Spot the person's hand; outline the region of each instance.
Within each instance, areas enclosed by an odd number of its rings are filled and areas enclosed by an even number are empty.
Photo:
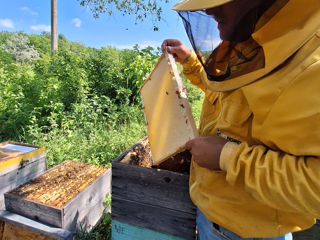
[[[186,147],[191,153],[193,157],[193,159],[199,166],[210,169],[211,170],[220,170],[220,154],[224,145],[228,142],[224,139],[220,137],[213,136],[209,136],[207,137],[199,137],[191,140],[186,143]]]
[[[191,50],[186,47],[183,43],[178,40],[174,39],[168,39],[164,40],[161,46],[162,52],[164,52],[166,51],[174,56],[175,60],[176,61],[182,63],[191,55]]]

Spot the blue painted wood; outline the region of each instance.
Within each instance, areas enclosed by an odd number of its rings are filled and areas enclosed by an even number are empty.
[[[135,226],[124,223],[114,220],[112,220],[112,240],[165,240],[183,240],[183,238],[181,238],[174,236],[168,235],[158,232],[145,228]]]

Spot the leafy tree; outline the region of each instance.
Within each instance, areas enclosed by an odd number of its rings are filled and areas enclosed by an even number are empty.
[[[66,37],[62,34],[60,33],[58,36],[59,53],[60,52],[66,52],[66,51],[76,55],[80,55],[85,49],[85,47],[83,43],[79,42],[72,42],[68,41]]]
[[[10,37],[12,33],[10,33],[6,31],[2,32],[1,31],[0,38],[0,46],[5,43],[6,43],[7,39],[10,38]]]
[[[50,32],[42,31],[40,35],[41,36],[46,38],[50,40],[51,38],[51,33]]]
[[[142,21],[148,17],[151,16],[154,26],[154,30],[157,32],[158,28],[156,23],[162,19],[162,8],[160,4],[161,2],[168,3],[170,0],[157,0],[159,1],[153,0],[78,0],[82,6],[88,6],[93,13],[93,16],[97,18],[100,14],[104,14],[106,13],[110,15],[116,10],[120,11],[124,15],[135,15],[137,21]]]
[[[41,57],[43,57],[46,55],[50,55],[51,51],[50,39],[50,35],[48,36],[46,32],[44,32],[40,35],[33,34],[29,35],[30,44],[33,45],[34,49],[37,50]]]
[[[89,56],[85,59],[86,63],[86,70],[90,76],[89,81],[89,85],[92,93],[100,96],[104,95],[110,97],[111,99],[115,99],[119,97],[117,92],[125,86],[123,79],[123,73],[121,72],[122,64],[120,59],[119,52],[115,48],[111,47],[103,47],[99,50],[95,49],[91,49],[89,52]]]
[[[7,39],[6,43],[1,46],[4,51],[11,54],[14,59],[18,62],[21,63],[25,63],[25,61],[29,61],[35,59],[39,57],[39,54],[33,47],[30,43],[29,38],[20,33],[13,33],[10,38]]]
[[[130,98],[130,102],[140,102],[139,90],[144,81],[146,80],[147,76],[152,70],[158,59],[160,55],[160,49],[155,50],[151,47],[143,48],[145,49],[140,50],[138,45],[135,45],[133,50],[124,50],[122,53],[122,60],[125,66],[124,70],[124,74],[126,82],[126,87],[132,91]]]

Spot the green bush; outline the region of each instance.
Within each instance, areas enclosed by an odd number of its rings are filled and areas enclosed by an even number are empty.
[[[39,58],[22,64],[10,54],[0,49],[0,141],[10,140],[8,139],[46,147],[47,161],[49,168],[69,159],[106,166],[110,166],[112,160],[147,134],[139,93],[139,88],[153,68],[159,57],[159,49],[156,50],[150,47],[141,50],[137,45],[131,50],[127,49],[120,51],[111,47],[104,47],[100,49],[87,48],[81,43],[69,42],[63,35],[59,34],[59,49],[54,56],[51,55],[50,44],[50,36],[47,32],[40,35],[18,33],[22,36],[28,37],[31,45],[40,54]],[[199,121],[201,105],[203,94],[184,79],[188,91],[188,95],[196,121]],[[86,239],[99,239],[106,236],[110,237],[110,219],[104,215],[104,220],[91,234],[83,233],[79,238]],[[16,33],[1,32],[0,37],[0,45],[6,42]]]
[[[123,61],[126,67],[124,71],[126,82],[126,88],[129,88],[132,92],[130,99],[131,102],[139,103],[140,101],[139,94],[139,90],[142,84],[148,76],[147,76],[152,70],[158,59],[160,54],[159,49],[156,52],[151,46],[141,50],[140,51],[137,44],[132,52],[126,51],[122,52],[123,57]]]
[[[50,53],[48,33],[37,35],[30,35],[19,33],[22,37],[29,37],[31,43],[40,54],[40,58],[22,65],[13,59],[10,54],[0,50],[0,85],[3,90],[0,96],[0,139],[17,139],[22,135],[27,134],[30,129],[38,129],[43,133],[48,133],[57,127],[61,129],[63,125],[69,125],[75,127],[87,127],[95,121],[109,121],[113,124],[119,124],[128,123],[134,115],[130,107],[139,106],[139,96],[138,89],[152,68],[158,57],[158,53],[151,48],[139,50],[137,46],[132,50],[126,50],[120,51],[111,47],[104,47],[100,49],[86,48],[81,43],[71,43],[62,35],[58,36],[62,47],[53,57]],[[0,33],[0,42],[5,42],[12,36],[16,36],[15,33]],[[71,122],[76,122],[75,126]]]

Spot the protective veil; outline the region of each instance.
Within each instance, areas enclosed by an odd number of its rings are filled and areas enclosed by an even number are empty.
[[[178,4],[172,9],[176,10],[182,19],[188,36],[195,52],[203,67],[202,80],[205,86],[212,91],[228,91],[248,84],[271,72],[278,63],[266,66],[265,47],[254,37],[254,33],[258,32],[264,25],[270,19],[289,1],[287,0],[280,1],[270,0],[264,1],[259,5],[250,10],[247,14],[240,19],[238,25],[234,30],[231,41],[222,41],[218,44],[217,24],[213,17],[206,14],[205,10],[186,10]],[[269,9],[272,4],[277,5],[277,11]],[[248,37],[241,40],[235,38],[243,34]]]
[[[212,16],[208,15],[202,10],[199,11],[184,11],[178,12],[184,23],[185,28],[193,48],[203,66],[207,76],[210,81],[221,81],[230,79],[264,67],[264,60],[262,47],[257,44],[252,38],[240,44],[234,42],[224,41],[217,46],[218,40],[217,38],[216,23]]]

